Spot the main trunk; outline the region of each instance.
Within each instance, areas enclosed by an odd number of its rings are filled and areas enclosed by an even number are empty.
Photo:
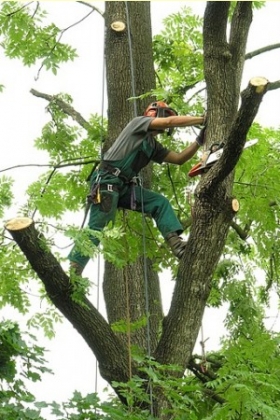
[[[104,148],[109,147],[131,118],[142,114],[150,99],[144,101],[136,100],[128,100],[135,95],[139,96],[155,87],[155,77],[152,53],[152,40],[149,2],[106,2],[106,56],[108,100],[108,141]],[[136,344],[142,348],[152,350],[156,347],[158,339],[157,335],[162,317],[162,311],[158,275],[152,270],[152,262],[143,255],[135,263],[121,270],[106,261],[103,288],[109,322],[125,321],[128,326],[127,334],[120,335],[122,339],[129,344]],[[146,317],[149,311],[149,320],[150,333],[147,337],[147,326],[140,328],[134,333],[130,333],[129,324]],[[151,177],[151,167],[143,174],[145,186],[149,188]],[[113,29],[119,25],[117,21],[125,24],[125,29],[119,32]],[[129,251],[129,237],[127,237],[128,249]],[[143,249],[139,249],[139,253],[143,254]],[[143,217],[139,213],[139,218]]]

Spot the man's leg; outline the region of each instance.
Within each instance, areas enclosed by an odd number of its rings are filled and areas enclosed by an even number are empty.
[[[143,201],[143,209],[144,213],[150,214],[155,221],[159,230],[171,248],[172,252],[176,257],[181,258],[183,254],[186,243],[182,241],[182,239],[178,236],[184,231],[181,224],[176,216],[174,211],[168,200],[162,195],[147,189],[142,188],[136,185],[135,189],[137,206],[136,207],[136,211],[142,211],[142,199]],[[119,200],[119,206],[128,209],[130,208],[130,190]]]
[[[109,191],[107,185],[101,185],[100,192],[101,202],[97,204],[92,204],[90,208],[90,212],[88,226],[91,230],[102,231],[107,224],[111,221],[114,221],[118,205],[119,194],[118,191]],[[76,248],[75,244],[68,257],[70,261],[70,266],[76,275],[81,275],[83,270],[91,257],[83,255],[81,251]],[[90,239],[95,246],[98,246],[99,240],[93,235]]]

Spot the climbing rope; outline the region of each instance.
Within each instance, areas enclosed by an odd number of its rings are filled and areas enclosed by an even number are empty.
[[[140,178],[141,198],[142,227],[142,232],[143,254],[144,270],[145,304],[145,308],[147,323],[146,333],[147,345],[147,354],[149,359],[151,358],[150,333],[149,303],[148,277],[147,272],[146,244],[146,232],[145,225],[146,227],[145,218],[144,206],[143,185],[142,181]],[[130,63],[131,79],[131,89],[133,98],[134,112],[134,116],[137,117],[136,91],[135,86],[136,86],[135,77],[134,65],[133,58],[133,52],[131,35],[130,24],[130,19],[128,3],[129,2],[125,1],[126,16],[128,37],[128,43]],[[153,394],[152,385],[150,381],[149,385],[150,399],[151,414],[153,415]]]
[[[102,73],[102,91],[101,98],[102,96],[101,103],[101,113],[100,136],[100,161],[102,157],[103,136],[104,134],[104,119],[105,97],[105,90],[106,68],[106,61],[105,50],[106,30],[106,26],[104,22],[103,56]],[[97,296],[96,307],[99,312],[100,306],[100,286],[101,260],[100,253],[98,253],[97,260]],[[97,373],[98,369],[98,362],[96,357],[95,370],[95,392],[97,395],[98,385],[98,377]]]

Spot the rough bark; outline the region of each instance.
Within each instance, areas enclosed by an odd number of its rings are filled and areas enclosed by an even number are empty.
[[[233,19],[229,43],[226,36],[229,2],[208,2],[205,13],[204,25],[205,73],[208,95],[208,124],[207,139],[210,144],[218,139],[222,139],[226,143],[225,152],[219,162],[203,177],[196,190],[193,212],[193,219],[185,254],[180,266],[170,310],[163,323],[163,330],[161,339],[155,353],[156,359],[163,363],[175,363],[181,365],[183,370],[190,359],[200,326],[205,306],[211,287],[211,279],[222,252],[233,215],[231,191],[232,183],[232,172],[240,156],[250,126],[255,116],[265,90],[260,94],[250,89],[250,95],[246,90],[243,94],[243,104],[237,116],[237,112],[241,77],[244,59],[246,42],[251,19],[251,6],[249,2],[237,4]]]
[[[101,374],[110,383],[113,376],[118,381],[127,381],[129,377],[129,368],[128,364],[129,356],[127,349],[113,332],[107,322],[98,311],[86,297],[82,295],[79,303],[73,299],[73,285],[70,280],[61,267],[57,260],[50,251],[44,238],[41,233],[36,230],[34,222],[28,218],[16,218],[7,222],[5,226],[24,254],[32,267],[42,281],[45,287],[48,296],[53,303],[77,330],[85,340],[95,355],[98,361]]]
[[[149,2],[106,2],[105,19],[106,29],[106,52],[108,103],[108,141],[104,147],[108,148],[131,118],[137,115],[142,115],[145,108],[151,99],[132,101],[128,99],[134,95],[139,96],[155,87],[155,78],[152,53],[152,40]],[[162,310],[158,275],[152,270],[152,261],[141,258],[136,263],[122,270],[105,261],[105,269],[103,289],[109,323],[114,323],[121,320],[126,320],[134,322],[146,316],[148,307],[150,315],[149,320],[150,331],[149,344],[147,340],[147,331],[146,327],[140,329],[129,337],[132,343],[149,350],[149,345],[152,350],[156,347],[160,323],[162,319]],[[145,187],[149,188],[151,180],[151,166],[143,174]],[[146,279],[148,283],[148,294],[145,293]],[[122,340],[127,341],[125,334]]]
[[[207,140],[209,144],[222,139],[225,143],[224,152],[221,158],[202,178],[196,190],[192,222],[185,254],[180,264],[174,292],[169,312],[163,321],[161,337],[157,337],[158,329],[162,314],[157,274],[152,271],[151,262],[147,261],[147,274],[149,289],[150,334],[152,339],[151,348],[154,358],[164,364],[172,363],[181,366],[181,372],[175,373],[180,376],[189,364],[200,326],[205,306],[211,287],[211,279],[222,252],[234,213],[231,194],[234,168],[242,152],[247,133],[253,121],[264,94],[270,88],[265,79],[252,81],[242,94],[242,102],[238,112],[238,106],[247,37],[252,17],[251,2],[238,2],[233,16],[230,34],[227,41],[227,25],[229,2],[208,2],[205,13],[204,26],[204,64],[208,95],[208,117]],[[130,359],[126,341],[115,335],[106,321],[86,298],[82,298],[83,305],[73,301],[69,279],[50,252],[46,249],[44,241],[34,227],[33,222],[18,230],[12,222],[7,224],[7,228],[44,284],[50,298],[84,338],[98,359],[102,376],[110,382],[115,381],[126,381],[130,374]],[[110,27],[113,21],[126,22],[125,2],[106,2],[106,22],[107,32],[106,43],[109,131],[109,146],[134,113],[133,104],[127,100],[131,95],[131,66],[129,53],[127,28],[119,32]],[[146,315],[144,277],[144,262],[141,257],[136,265],[121,271],[106,262],[104,287],[109,323],[127,318],[127,302],[129,302],[129,315],[131,322]],[[154,78],[151,48],[151,33],[148,2],[130,2],[129,9],[131,14],[130,27],[134,47],[133,54],[135,76],[136,96],[154,87]],[[167,404],[160,391],[155,396],[154,414],[163,420],[162,409]],[[141,330],[139,334],[131,335],[132,341],[145,349],[146,345],[145,330]],[[137,112],[141,113],[144,108],[137,100]],[[149,186],[150,175],[146,178]]]

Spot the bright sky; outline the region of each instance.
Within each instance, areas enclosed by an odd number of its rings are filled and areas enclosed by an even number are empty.
[[[78,49],[79,57],[75,62],[63,65],[57,77],[43,70],[40,75],[39,80],[35,80],[40,64],[30,68],[24,68],[19,61],[11,62],[4,58],[0,50],[1,63],[0,83],[7,87],[0,96],[1,128],[2,147],[0,159],[1,169],[18,164],[37,163],[46,163],[45,153],[33,151],[33,140],[40,135],[42,126],[50,119],[45,110],[47,102],[32,96],[29,92],[31,88],[50,94],[66,92],[74,98],[74,107],[87,119],[91,113],[100,113],[102,93],[101,89],[103,53],[103,20],[98,14],[94,13],[88,20],[66,32],[62,40],[70,43]],[[95,391],[95,361],[87,345],[66,320],[63,325],[57,328],[58,333],[55,339],[44,344],[51,351],[46,355],[50,366],[55,372],[55,376],[45,375],[43,383],[34,385],[33,392],[42,400],[66,400],[76,388],[85,393]],[[279,42],[280,36],[279,14],[280,2],[267,2],[267,10],[256,12],[248,43],[248,51],[271,44]],[[280,71],[280,49],[249,61],[245,65],[244,88],[252,76],[264,76],[271,81],[279,80]],[[74,2],[41,2],[50,13],[50,18],[61,28],[68,27],[87,13],[88,8]],[[171,13],[178,11],[183,5],[191,6],[196,13],[203,13],[205,2],[152,1],[152,22],[154,34],[160,31],[162,19]],[[279,126],[280,91],[267,93],[256,120],[267,126]],[[204,324],[204,338],[210,337],[207,343],[208,349],[215,348],[218,344],[222,327],[222,317],[219,311],[208,311]],[[15,190],[19,197],[17,205],[20,206],[24,201],[22,193],[27,183],[31,182],[40,172],[36,169],[20,169],[6,174],[16,177]],[[167,310],[172,284],[164,277],[161,281],[163,291],[166,298],[164,302]],[[85,275],[91,278],[96,276],[96,266],[90,263],[85,271]],[[34,311],[43,310],[40,300],[34,298]],[[80,225],[83,216],[79,213],[73,221]],[[102,389],[104,382],[98,378],[98,390]],[[102,8],[102,2],[93,2],[98,8]],[[96,290],[93,290],[93,301],[96,297]],[[15,213],[8,216],[14,217]]]

